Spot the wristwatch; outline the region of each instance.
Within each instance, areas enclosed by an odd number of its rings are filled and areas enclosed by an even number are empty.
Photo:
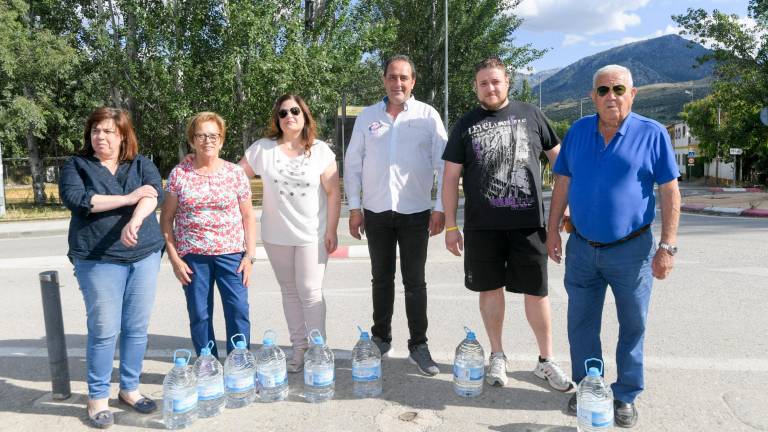
[[[666,251],[669,255],[674,256],[678,251],[678,250],[677,246],[668,244],[669,243],[660,242],[658,246],[659,249],[662,249]]]
[[[257,260],[257,258],[253,256],[249,256],[251,257],[248,257],[250,261],[251,264],[253,265]]]

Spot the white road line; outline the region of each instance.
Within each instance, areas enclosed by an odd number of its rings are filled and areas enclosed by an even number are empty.
[[[645,358],[645,368],[651,370],[674,370],[728,372],[756,372],[761,373],[768,372],[768,358],[723,358],[683,357],[662,357],[650,356]],[[46,358],[48,354],[46,348],[14,347],[1,347],[0,352],[0,358]],[[173,355],[173,350],[152,349],[147,351],[145,358],[152,359],[171,359]],[[506,356],[511,362],[530,363],[538,356],[532,352],[525,354],[519,353]],[[441,352],[432,351],[432,356],[436,361],[449,364],[453,361],[454,353],[449,351]],[[349,360],[352,352],[348,349],[333,349],[335,358],[341,360]],[[85,349],[78,348],[68,349],[68,358],[85,358]],[[390,351],[389,358],[398,359],[404,359],[408,356],[405,349]],[[611,369],[616,367],[611,359],[605,358],[606,366]],[[568,353],[557,353],[556,357],[563,360],[568,360]]]

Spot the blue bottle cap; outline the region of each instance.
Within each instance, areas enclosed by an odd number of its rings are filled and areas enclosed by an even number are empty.
[[[324,340],[322,336],[313,336],[312,338],[312,342],[317,345],[322,345],[324,344]]]
[[[598,368],[592,367],[591,366],[588,370],[588,376],[595,377],[600,376],[600,372]]]
[[[471,332],[467,332],[467,334],[466,338],[468,341],[472,341],[476,340],[476,336],[474,332],[470,331]]]
[[[360,340],[370,340],[370,336],[368,332],[364,331],[360,333]]]
[[[207,347],[203,347],[200,351],[200,356],[206,356],[211,355],[211,349]]]
[[[246,342],[242,340],[238,341],[237,340],[235,347],[238,349],[246,349]]]
[[[177,357],[175,360],[175,367],[186,367],[187,365],[187,359],[182,357]]]
[[[264,340],[263,338],[263,346],[270,347],[274,345],[274,343],[273,339],[269,338],[265,338]]]

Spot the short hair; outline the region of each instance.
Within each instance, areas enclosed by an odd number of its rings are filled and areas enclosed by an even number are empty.
[[[505,76],[509,76],[509,74],[506,66],[500,58],[495,56],[493,56],[485,59],[475,65],[475,76],[480,71],[484,69],[495,68],[504,71]]]
[[[627,83],[629,88],[633,88],[633,80],[631,72],[629,69],[623,66],[615,64],[611,64],[602,67],[595,72],[593,76],[593,90],[597,83],[598,77],[604,74],[617,72],[625,74],[627,78]]]
[[[195,131],[202,123],[209,122],[215,122],[220,131],[221,141],[224,142],[226,135],[226,122],[221,116],[214,112],[199,112],[188,120],[186,128],[186,137],[189,144],[193,144],[194,140]]]
[[[274,103],[271,116],[271,120],[268,131],[266,135],[269,138],[278,140],[283,137],[283,132],[280,126],[279,110],[281,105],[287,100],[291,100],[295,101],[301,110],[304,118],[304,125],[301,135],[306,155],[311,155],[311,148],[317,136],[317,126],[315,121],[308,106],[302,97],[291,93],[287,93],[279,97]]]
[[[416,78],[416,68],[414,62],[407,55],[399,54],[393,56],[389,58],[384,62],[383,69],[383,75],[386,76],[389,67],[391,63],[398,61],[403,61],[409,64],[412,71],[411,78]]]
[[[106,107],[99,107],[89,115],[85,123],[84,138],[84,144],[80,154],[84,156],[94,156],[94,150],[91,141],[91,130],[94,125],[106,120],[113,120],[115,126],[122,138],[120,150],[118,157],[120,162],[134,159],[138,152],[138,142],[129,113],[122,109]]]

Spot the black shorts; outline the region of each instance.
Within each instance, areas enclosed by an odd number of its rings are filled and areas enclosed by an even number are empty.
[[[494,290],[503,287],[508,291],[538,296],[548,296],[546,233],[545,227],[513,230],[467,230],[464,234],[465,256],[464,254],[465,286],[469,289],[477,292]]]

